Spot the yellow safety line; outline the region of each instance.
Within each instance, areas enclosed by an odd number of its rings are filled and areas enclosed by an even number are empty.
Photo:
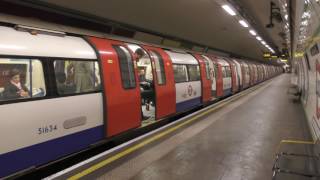
[[[238,98],[239,98],[257,89],[263,85],[265,84],[261,84],[261,85],[251,89],[249,89],[250,91],[246,93],[240,94],[239,94],[228,101],[222,102],[216,106],[203,112],[198,114],[183,122],[169,129],[164,131],[137,144],[119,153],[100,162],[86,169],[81,172],[74,175],[68,178],[68,180],[76,180],[81,178],[105,166],[110,163],[123,157],[150,143],[159,139],[184,126],[191,123],[192,122],[222,107]]]
[[[278,145],[276,149],[275,155],[278,153],[282,144],[300,144],[313,145],[317,143],[317,140],[312,141],[298,140],[281,140]]]
[[[310,141],[296,140],[281,140],[280,144],[281,143],[285,143],[298,144],[314,144],[317,142],[315,141]]]

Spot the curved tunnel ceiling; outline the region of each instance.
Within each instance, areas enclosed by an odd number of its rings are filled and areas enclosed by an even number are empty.
[[[150,30],[167,34],[216,48],[235,53],[240,55],[257,59],[262,59],[262,53],[268,50],[249,34],[248,29],[241,26],[235,18],[227,14],[215,0],[177,0],[173,1],[169,0],[156,1],[144,0],[126,1],[128,0],[92,0],[88,1],[68,0],[39,0],[39,1],[69,9],[78,11],[104,18],[128,24]],[[248,0],[241,0],[250,3],[258,3]],[[265,4],[269,4],[269,0],[263,0]],[[263,15],[268,17],[268,14]]]

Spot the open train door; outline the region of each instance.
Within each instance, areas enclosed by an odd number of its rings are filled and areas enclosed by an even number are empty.
[[[141,123],[141,102],[138,77],[136,71],[136,67],[133,55],[127,47],[125,43],[118,41],[92,37],[88,38],[88,39],[93,45],[99,55],[100,63],[102,71],[102,78],[104,93],[104,102],[105,120],[106,136],[109,137],[126,131],[130,129],[139,127]]]
[[[147,51],[151,58],[153,70],[153,72],[155,79],[154,88],[155,86],[156,100],[155,98],[156,104],[156,119],[160,119],[166,117],[175,113],[176,111],[176,99],[175,88],[174,75],[172,67],[172,63],[167,53],[165,53],[163,49],[149,46],[143,46],[143,48]]]

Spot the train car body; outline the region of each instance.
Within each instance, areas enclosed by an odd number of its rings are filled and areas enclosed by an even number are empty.
[[[176,93],[176,112],[183,112],[200,105],[201,101],[202,94],[201,87],[200,68],[199,63],[192,55],[185,53],[175,52],[166,50],[166,52],[169,56],[172,62],[172,67],[174,72],[174,76]]]

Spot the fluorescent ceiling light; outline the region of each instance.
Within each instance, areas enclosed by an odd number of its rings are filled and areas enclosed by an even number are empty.
[[[239,23],[244,27],[248,27],[248,24],[243,20],[239,20]]]
[[[226,5],[222,5],[222,8],[232,16],[235,16],[237,14],[235,12],[230,6]]]
[[[265,45],[266,45],[266,42],[265,41],[261,41],[262,44]]]
[[[256,39],[260,41],[262,40],[260,36],[257,36]]]
[[[257,35],[255,31],[253,30],[248,31],[251,33],[249,34],[253,34],[251,35],[256,36]]]
[[[288,15],[286,13],[285,16],[284,16],[287,21],[288,19]]]

